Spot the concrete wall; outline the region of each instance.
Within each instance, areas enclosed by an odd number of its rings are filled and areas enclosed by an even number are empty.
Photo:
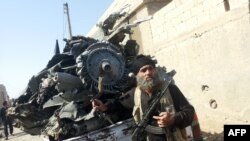
[[[137,40],[141,48],[141,53],[154,55],[157,59],[160,65],[166,66],[168,70],[176,69],[177,73],[175,77],[176,84],[195,107],[198,114],[202,130],[206,131],[217,132],[223,131],[223,125],[227,123],[238,123],[249,124],[250,120],[250,99],[248,95],[250,88],[250,45],[250,14],[250,0],[139,0],[137,1],[126,1],[132,5],[130,8],[130,14],[127,21],[131,21],[148,16],[154,16],[151,21],[140,24],[134,31],[132,38]],[[100,20],[100,21],[113,11],[115,11],[124,5],[124,1],[114,0],[114,2]],[[88,35],[93,36],[99,31],[94,26]],[[123,23],[125,20],[121,20]]]

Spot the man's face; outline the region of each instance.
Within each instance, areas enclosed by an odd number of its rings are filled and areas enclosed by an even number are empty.
[[[157,79],[156,70],[153,66],[149,65],[144,65],[146,66],[141,67],[136,77],[137,79],[137,84],[143,89],[151,89],[155,86]]]

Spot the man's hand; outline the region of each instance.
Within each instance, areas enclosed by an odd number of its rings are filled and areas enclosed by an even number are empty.
[[[174,116],[171,114],[167,112],[162,112],[158,115],[160,116],[153,116],[153,118],[157,120],[157,125],[158,123],[159,127],[167,127],[171,126],[174,122]]]
[[[97,99],[93,99],[95,100],[92,100],[92,106],[96,112],[97,111],[104,112],[108,110],[108,108],[106,104],[105,104],[101,101]]]

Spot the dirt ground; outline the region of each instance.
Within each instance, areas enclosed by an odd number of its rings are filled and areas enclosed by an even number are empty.
[[[9,135],[8,140],[9,141],[44,141],[42,136],[33,136],[26,133],[22,131],[18,128],[14,128],[14,132],[12,137],[12,135]],[[0,141],[5,141],[4,133],[3,128],[0,128]]]
[[[202,132],[202,134],[204,141],[223,141],[224,139],[224,133],[213,133],[215,134],[210,133]]]

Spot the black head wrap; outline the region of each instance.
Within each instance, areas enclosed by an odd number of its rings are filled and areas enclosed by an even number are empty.
[[[140,55],[138,55],[134,61],[133,66],[132,72],[136,75],[137,75],[138,71],[139,73],[140,68],[146,65],[150,65],[154,67],[155,69],[155,64],[157,63],[153,60],[152,59],[150,56]]]

